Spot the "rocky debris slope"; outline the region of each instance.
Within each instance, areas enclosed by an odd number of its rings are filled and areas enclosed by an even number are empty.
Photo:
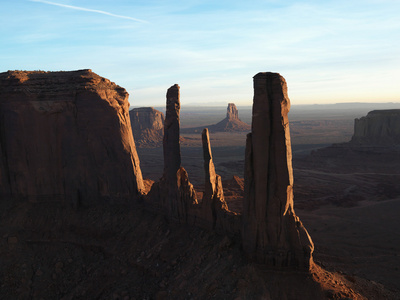
[[[182,133],[194,133],[201,132],[203,128],[208,128],[209,132],[213,133],[214,132],[247,132],[251,130],[251,126],[244,122],[239,119],[238,114],[238,110],[234,103],[228,103],[226,118],[216,124],[199,127],[193,128],[186,128],[182,129]]]
[[[133,108],[129,113],[131,121],[133,135],[135,140],[136,146],[145,148],[150,147],[158,147],[162,145],[163,137],[164,117],[163,113],[151,107]]]
[[[375,110],[370,112],[365,116],[355,120],[354,127],[354,134],[351,141],[352,144],[371,145],[387,145],[400,144],[400,109],[393,109],[391,110]]]
[[[254,89],[252,131],[247,137],[245,160],[245,187],[243,211],[243,222],[242,241],[244,251],[249,258],[273,267],[292,267],[309,270],[312,266],[312,254],[314,246],[309,235],[294,211],[293,194],[293,174],[288,114],[290,106],[285,79],[278,74],[269,73],[259,73],[254,76]]]
[[[23,199],[34,201],[67,202],[77,206],[93,203],[126,201],[140,196],[143,187],[142,176],[131,130],[129,114],[128,94],[125,89],[89,70],[81,70],[70,72],[44,72],[10,71],[0,74],[0,150],[1,154],[0,167],[0,194],[2,198]]]
[[[367,299],[399,299],[378,285],[356,277],[327,272],[318,268],[313,269],[309,275],[299,272],[274,272],[256,264],[250,264],[243,258],[240,241],[235,239],[193,226],[186,226],[168,221],[161,215],[150,212],[139,206],[115,205],[102,208],[92,207],[79,210],[63,209],[43,204],[24,203],[19,209],[7,214],[1,213],[0,222],[0,299],[187,299],[352,299],[356,300]],[[366,288],[359,289],[364,283]]]

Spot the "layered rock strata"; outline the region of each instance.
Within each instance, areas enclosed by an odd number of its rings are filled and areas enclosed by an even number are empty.
[[[291,267],[308,270],[312,264],[313,243],[305,228],[294,212],[293,203],[293,174],[288,114],[290,106],[285,79],[276,73],[258,73],[254,78],[254,89],[252,131],[247,138],[245,160],[245,192],[243,208],[243,225],[242,238],[244,253],[252,260],[274,267]]]
[[[389,145],[400,144],[400,109],[393,109],[391,110],[375,110],[370,112],[365,116],[355,120],[354,127],[354,134],[351,141],[352,144],[372,145]]]
[[[1,157],[0,166],[1,196],[16,199],[28,199],[32,201],[57,201],[72,203],[76,205],[86,205],[103,201],[108,202],[127,201],[140,196],[143,188],[143,181],[130,124],[128,94],[125,89],[89,70],[81,70],[70,72],[42,72],[10,71],[0,74],[0,141]]]
[[[135,140],[136,147],[157,147],[162,145],[163,137],[164,118],[164,114],[157,110],[152,107],[133,108],[129,113],[131,121],[133,135]]]

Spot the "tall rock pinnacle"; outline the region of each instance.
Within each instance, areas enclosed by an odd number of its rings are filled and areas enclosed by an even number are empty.
[[[224,211],[228,210],[228,206],[224,199],[224,195],[223,190],[221,177],[215,172],[215,167],[213,161],[210,142],[209,137],[209,133],[207,128],[205,128],[202,133],[202,140],[204,161],[205,181],[205,191],[204,191],[202,204],[203,216],[206,222],[214,228],[217,226],[216,222],[221,219],[221,216]]]
[[[167,89],[166,100],[166,115],[164,125],[163,151],[164,155],[164,174],[167,180],[176,180],[176,175],[181,165],[180,139],[180,95],[179,90],[180,88],[178,84],[176,84]]]
[[[187,172],[181,165],[180,139],[180,121],[179,117],[180,111],[180,100],[179,87],[176,83],[168,89],[166,97],[166,115],[164,123],[163,154],[164,152],[164,170],[163,175],[160,181],[154,184],[149,194],[149,198],[159,203],[160,208],[166,211],[169,217],[183,223],[188,223],[189,211],[192,204],[197,204],[196,194],[192,184],[189,181]]]
[[[293,180],[292,161],[288,114],[290,106],[285,79],[276,73],[258,73],[254,78],[254,89],[252,131],[247,137],[245,160],[245,191],[243,215],[243,248],[246,254],[251,259],[275,267],[293,267],[301,269],[309,269],[312,263],[313,244],[310,237],[294,211],[293,204]]]

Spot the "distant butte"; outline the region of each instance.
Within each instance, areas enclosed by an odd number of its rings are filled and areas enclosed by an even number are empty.
[[[193,133],[202,132],[203,128],[208,128],[209,133],[220,132],[248,132],[252,129],[250,125],[240,120],[238,116],[238,109],[234,103],[228,103],[226,118],[216,124],[198,127],[181,129],[181,133]]]
[[[152,107],[133,108],[129,113],[131,121],[133,135],[135,140],[136,146],[142,148],[157,147],[162,146],[163,136],[164,118],[164,114],[157,110]]]
[[[354,134],[351,141],[351,144],[356,145],[356,144],[373,146],[374,145],[395,145],[400,144],[400,109],[394,109],[390,110],[377,110],[371,111],[365,116],[355,120],[354,127]]]

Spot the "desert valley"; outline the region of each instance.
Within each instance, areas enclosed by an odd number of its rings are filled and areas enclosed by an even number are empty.
[[[400,299],[400,199],[400,103],[350,103],[346,104],[290,106],[285,79],[277,73],[259,73],[254,78],[254,106],[241,107],[229,102],[224,107],[184,106],[177,83],[166,90],[166,107],[135,107],[135,103],[129,103],[125,89],[89,70],[68,72],[41,72],[11,71],[0,74],[0,148],[2,155],[0,163],[0,299],[393,299]]]

